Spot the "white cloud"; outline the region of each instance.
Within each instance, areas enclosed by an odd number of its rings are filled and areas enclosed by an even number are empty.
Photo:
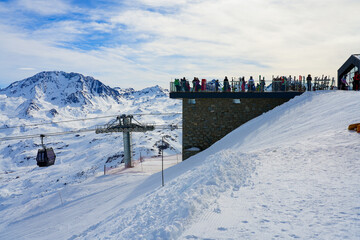
[[[21,33],[21,29],[0,28],[0,62],[1,78],[8,76],[12,81],[21,79],[17,72],[9,73],[9,69],[16,69],[26,66],[37,69],[73,71],[97,77],[107,84],[114,86],[139,88],[157,84],[167,87],[171,77],[187,76],[212,77],[221,78],[225,75],[232,76],[264,75],[269,78],[274,74],[295,75],[311,73],[315,75],[329,74],[335,78],[338,67],[353,53],[359,53],[360,29],[358,24],[360,17],[354,13],[354,9],[360,9],[360,2],[351,0],[288,1],[272,0],[255,0],[189,1],[141,0],[131,1],[121,8],[115,7],[111,10],[91,9],[86,23],[76,19],[47,24],[27,34]],[[98,32],[110,34],[107,44],[92,51],[63,49],[57,46],[64,42],[78,41],[86,33],[93,34],[95,39]],[[54,4],[60,4],[59,13],[69,11],[69,4],[55,0]],[[174,11],[165,12],[153,10],[147,10],[146,6],[169,9]],[[42,1],[36,0],[41,6],[38,11],[46,13],[47,4]],[[32,1],[23,0],[24,6]]]
[[[47,40],[42,41],[30,39],[24,34],[14,33],[9,33],[9,30],[5,31],[4,27],[0,26],[0,36],[6,32],[6,37],[0,39],[0,61],[1,83],[4,87],[14,81],[29,77],[28,73],[34,74],[40,71],[60,70],[70,72],[78,72],[86,75],[90,75],[101,80],[106,84],[113,86],[128,87],[134,87],[149,86],[163,83],[153,80],[158,77],[162,78],[165,74],[161,72],[157,72],[140,64],[130,61],[112,49],[106,49],[86,52],[60,48],[49,45]],[[28,66],[26,73],[17,71],[20,69],[24,70],[24,66]]]
[[[339,12],[350,12],[354,9],[360,9],[359,3],[354,2],[332,1],[273,2],[263,1],[232,1],[206,1],[191,5],[183,11],[173,15],[164,15],[140,10],[124,12],[112,20],[129,25],[135,32],[145,32],[155,35],[155,41],[141,45],[141,49],[149,56],[180,54],[191,57],[201,57],[204,62],[212,61],[217,62],[216,58],[247,59],[251,62],[256,62],[270,66],[269,70],[258,67],[258,71],[277,74],[296,74],[310,71],[319,74],[323,73],[335,75],[338,65],[350,53],[344,51],[340,56],[338,51],[334,52],[339,46],[333,44],[334,39],[340,38],[344,40],[344,44],[349,41],[343,38],[344,34],[351,38],[360,40],[358,28],[354,21],[356,14],[349,18],[349,14],[340,15]],[[227,69],[220,61],[217,66]],[[249,67],[243,66],[247,68],[240,70],[247,72]]]

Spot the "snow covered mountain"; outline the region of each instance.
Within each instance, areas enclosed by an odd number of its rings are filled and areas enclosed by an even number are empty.
[[[105,108],[110,108],[114,105],[125,103],[128,100],[134,100],[139,97],[150,99],[167,96],[167,91],[157,86],[138,91],[131,89],[112,88],[91,77],[76,73],[67,73],[59,71],[49,71],[47,72],[41,72],[31,77],[21,81],[15,82],[4,89],[0,90],[0,95],[6,95],[7,97],[16,98],[21,103],[16,110],[16,113],[22,116],[34,117],[42,112],[38,117],[43,118],[47,116],[53,117],[59,114],[59,109],[64,107],[79,108],[78,114],[84,111],[102,110]]]
[[[2,90],[0,90],[0,94],[5,94],[10,97],[24,97],[32,103],[41,99],[59,105],[78,105],[93,104],[91,100],[95,97],[100,97],[113,100],[119,102],[120,94],[119,92],[105,85],[99,81],[89,76],[86,77],[81,74],[75,73],[67,73],[60,71],[50,71],[46,72],[41,72],[29,78],[14,83]]]
[[[34,135],[75,131],[86,129],[94,129],[98,125],[103,125],[112,120],[118,115],[127,114],[135,114],[134,118],[140,122],[160,125],[181,124],[181,101],[169,99],[168,91],[158,86],[151,87],[136,91],[132,89],[111,88],[91,77],[86,77],[80,74],[51,71],[39,73],[32,77],[14,83],[4,89],[0,90],[0,137]],[[45,137],[45,143],[55,149],[58,160],[56,164],[65,163],[78,166],[72,170],[74,176],[80,172],[100,168],[107,162],[114,166],[121,164],[123,153],[121,134],[101,134],[97,135],[93,132],[50,137]],[[8,143],[0,142],[0,171],[12,171],[11,169],[23,166],[36,166],[35,156],[39,145],[39,139],[27,139]],[[153,156],[158,154],[157,146],[163,136],[168,135],[173,147],[168,150],[168,154],[176,154],[181,148],[180,130],[170,131],[163,128],[152,132],[133,134],[134,160],[141,156]],[[73,121],[71,120],[84,119],[83,121]],[[91,156],[87,155],[91,152]]]
[[[13,83],[4,89],[0,89],[0,95],[4,95],[21,103],[17,107],[13,113],[17,114],[21,117],[36,117],[40,118],[53,117],[60,113],[59,109],[71,109],[74,115],[76,111],[79,116],[85,111],[87,113],[111,108],[115,105],[127,105],[129,100],[133,100],[141,103],[145,101],[154,100],[168,96],[168,91],[158,86],[151,87],[138,91],[131,89],[112,88],[91,77],[76,73],[67,73],[59,71],[49,71],[47,72],[41,72],[29,78]],[[135,106],[140,108],[143,106]]]

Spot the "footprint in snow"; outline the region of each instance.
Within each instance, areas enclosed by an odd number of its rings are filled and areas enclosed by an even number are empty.
[[[227,231],[227,228],[221,227],[219,227],[218,230],[221,231]]]
[[[215,208],[213,211],[216,213],[221,213],[221,209],[219,208]]]
[[[193,235],[188,235],[184,238],[187,239],[199,239],[197,236]]]

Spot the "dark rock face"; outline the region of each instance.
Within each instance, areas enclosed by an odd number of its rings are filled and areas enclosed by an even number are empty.
[[[54,117],[59,114],[56,109],[52,108],[54,109],[51,109],[49,110],[49,114]]]
[[[71,93],[73,94],[68,95],[68,97],[67,97],[65,102],[68,103],[79,103],[80,101],[78,97],[77,97],[75,93]]]
[[[32,113],[40,110],[39,106],[33,101],[31,101],[28,106],[25,113],[27,114],[25,115],[30,115],[28,116],[32,115]]]

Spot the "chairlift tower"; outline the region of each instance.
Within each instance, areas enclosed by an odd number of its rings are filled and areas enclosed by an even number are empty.
[[[132,142],[131,133],[134,132],[142,132],[151,131],[155,129],[156,128],[152,125],[146,125],[138,123],[139,124],[133,123],[133,116],[131,115],[126,115],[124,114],[119,116],[114,120],[103,126],[97,126],[95,132],[97,133],[95,134],[104,133],[119,132],[123,132],[124,152],[124,158],[125,168],[129,168],[132,167]]]

